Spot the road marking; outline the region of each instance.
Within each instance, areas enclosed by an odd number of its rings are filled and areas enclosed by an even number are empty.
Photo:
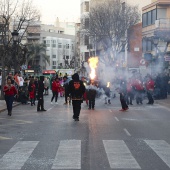
[[[104,147],[109,161],[110,167],[113,169],[141,169],[141,168],[135,159],[132,155],[130,151],[124,141],[120,140],[103,140]]]
[[[47,110],[47,112],[53,109],[54,107],[55,106],[52,107]]]
[[[7,118],[9,119],[5,118],[0,118],[1,119],[6,119],[7,120],[20,122],[25,123],[32,124],[34,122],[30,121],[20,120],[15,119],[11,119]]]
[[[0,140],[11,140],[13,138],[5,138],[7,137],[0,136]]]
[[[116,117],[115,116],[115,120],[119,122],[119,119]]]
[[[157,155],[164,161],[162,162],[165,162],[170,169],[170,145],[166,142],[163,140],[144,140],[147,144],[148,145],[152,148]]]
[[[111,112],[112,112],[112,110],[108,110]]]
[[[60,141],[60,144],[55,158],[54,161],[52,169],[81,169],[81,141],[79,140],[63,140],[65,141]]]
[[[125,129],[124,130],[127,135],[127,136],[131,136],[131,134],[127,131],[129,130]]]
[[[36,141],[19,141],[0,159],[0,169],[3,170],[8,169],[12,169],[10,170],[14,169],[18,170],[21,169],[24,164],[30,156],[37,145],[39,143]]]

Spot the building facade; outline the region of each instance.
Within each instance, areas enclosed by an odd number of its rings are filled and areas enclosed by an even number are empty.
[[[43,32],[42,30],[41,35],[41,40],[45,45],[46,43],[46,54],[49,56],[50,60],[50,64],[47,64],[46,62],[46,68],[47,70],[66,69],[73,69],[75,66],[74,58],[75,54],[75,36],[67,35],[63,34],[59,34],[52,32]]]
[[[86,31],[89,27],[89,15],[90,5],[90,1],[88,0],[81,0],[81,26],[79,35],[80,37],[80,63],[83,64],[83,62],[87,62],[87,61],[89,57],[89,48],[88,50],[89,42],[89,37],[90,36],[86,35]]]
[[[49,58],[50,64],[44,61],[42,57],[41,56],[37,57],[35,61],[36,65],[40,66],[42,71],[45,70],[50,70],[65,69],[74,68],[75,44],[75,37],[74,35],[70,35],[64,34],[64,28],[55,26],[56,25],[47,25],[39,23],[32,23],[28,28],[26,33],[27,41],[28,44],[35,43],[42,43],[46,44],[46,54]]]
[[[142,8],[142,38],[143,56],[148,63],[150,68],[150,72],[155,72],[154,67],[160,68],[156,71],[160,72],[163,70],[168,69],[170,52],[170,1],[168,0],[152,0],[152,3]]]

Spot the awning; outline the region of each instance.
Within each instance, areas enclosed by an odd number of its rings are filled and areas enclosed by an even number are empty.
[[[45,70],[44,69],[43,74],[56,74],[56,71],[54,70]]]

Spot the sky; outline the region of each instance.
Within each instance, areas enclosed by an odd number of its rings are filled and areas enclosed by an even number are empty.
[[[41,19],[42,23],[47,24],[54,24],[57,17],[62,21],[78,21],[76,20],[80,18],[80,0],[33,0],[34,5],[37,6],[41,13]]]

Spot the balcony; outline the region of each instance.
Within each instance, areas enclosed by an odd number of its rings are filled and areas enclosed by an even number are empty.
[[[161,39],[168,41],[170,41],[170,18],[165,18],[167,19],[160,19],[155,21],[155,28],[154,35],[160,38]]]
[[[40,36],[27,36],[27,39],[30,40],[39,40],[40,38]]]

